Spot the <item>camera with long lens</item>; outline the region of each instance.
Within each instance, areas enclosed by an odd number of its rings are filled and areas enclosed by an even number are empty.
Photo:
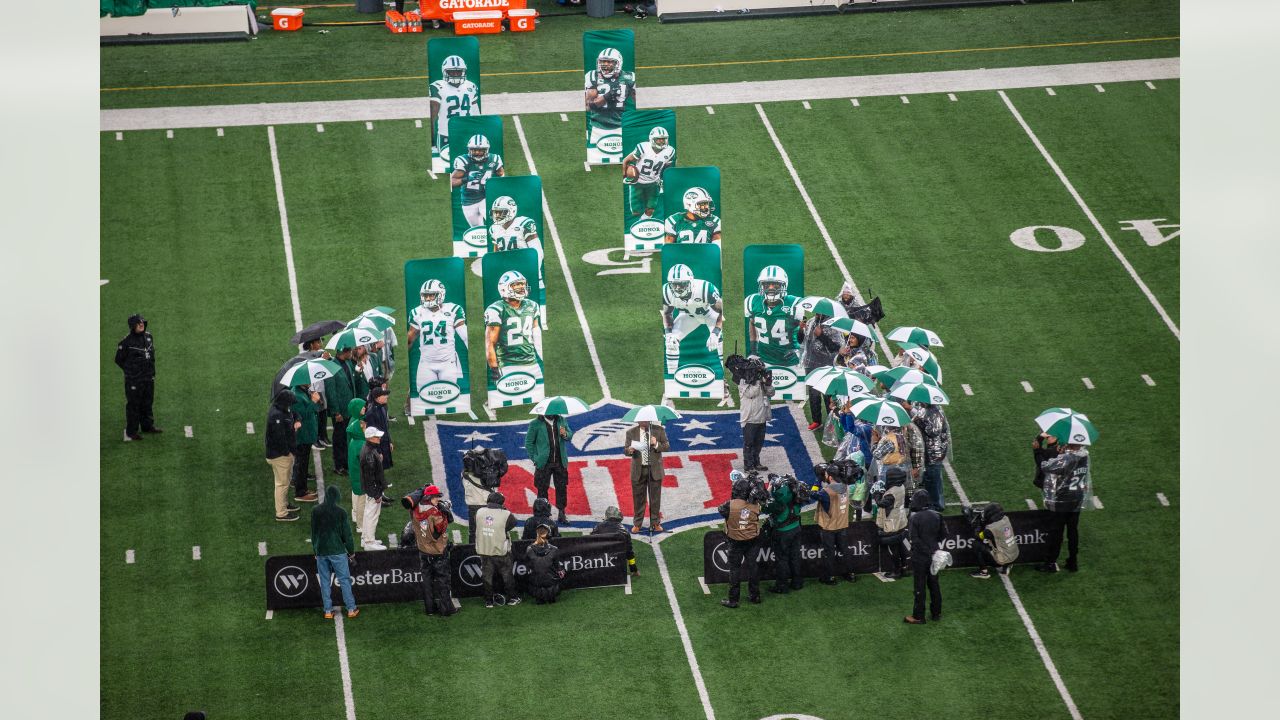
[[[729,371],[735,383],[760,384],[765,387],[772,385],[772,373],[759,358],[749,358],[735,354],[726,359],[725,366]]]
[[[499,488],[502,477],[508,472],[508,463],[505,453],[502,449],[477,447],[466,452],[463,457],[463,469],[465,474],[469,475],[485,489],[491,491],[495,491]]]

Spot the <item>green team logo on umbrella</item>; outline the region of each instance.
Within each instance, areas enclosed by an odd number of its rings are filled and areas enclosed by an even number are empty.
[[[847,367],[830,366],[822,368],[807,376],[805,384],[826,395],[848,395],[869,394],[874,383],[871,379]]]
[[[949,404],[949,396],[939,388],[922,382],[911,384],[900,382],[894,385],[889,395],[890,397],[908,402],[935,405],[944,405]]]
[[[856,417],[870,423],[894,427],[904,427],[911,422],[907,413],[896,401],[877,398],[868,398],[853,402],[851,409]]]
[[[553,396],[546,398],[534,405],[529,414],[534,415],[548,415],[567,416],[590,411],[590,406],[583,400],[574,396]]]
[[[389,312],[393,309],[378,307],[366,311],[345,325],[349,329],[363,329],[380,333],[395,326],[396,322]]]
[[[679,413],[673,409],[660,405],[645,405],[630,409],[623,417],[623,421],[633,422],[646,421],[659,423],[677,419],[681,417]]]
[[[296,387],[302,385],[306,385],[332,377],[339,372],[339,366],[333,362],[321,359],[311,359],[300,363],[289,369],[281,379],[281,384],[287,387]]]
[[[943,344],[938,335],[931,330],[913,326],[905,326],[892,329],[886,337],[890,340],[900,343],[908,343],[918,346],[925,346],[942,347]]]
[[[1091,445],[1097,440],[1098,432],[1086,415],[1074,411],[1070,408],[1050,408],[1036,417],[1035,421],[1042,431],[1056,438],[1061,442],[1082,445]]]
[[[809,296],[802,299],[800,304],[805,312],[819,315],[823,315],[829,318],[842,319],[848,318],[848,314],[841,304],[831,299],[819,296]]]

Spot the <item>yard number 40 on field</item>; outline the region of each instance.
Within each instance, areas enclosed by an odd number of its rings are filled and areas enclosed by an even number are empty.
[[[1083,245],[1086,239],[1083,233],[1073,228],[1058,226],[1043,225],[1019,228],[1010,234],[1010,241],[1018,247],[1035,252],[1063,252],[1076,249]],[[1148,247],[1155,247],[1180,236],[1180,223],[1167,223],[1165,218],[1120,221],[1120,229],[1137,232]],[[1039,238],[1047,233],[1057,238],[1057,246],[1047,245],[1041,242]]]

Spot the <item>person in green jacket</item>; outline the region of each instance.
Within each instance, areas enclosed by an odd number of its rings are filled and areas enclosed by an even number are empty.
[[[363,420],[366,401],[360,398],[353,398],[346,404],[346,416],[350,418],[343,434],[348,445],[347,474],[351,484],[352,502],[352,518],[359,533],[364,512],[365,496],[361,482],[359,459],[359,454],[365,443]]]
[[[775,582],[769,591],[782,594],[803,588],[803,579],[800,568],[800,513],[801,509],[789,482],[776,480],[776,476],[770,475],[772,500],[765,506],[764,511],[770,516],[771,532],[771,545],[776,558]]]
[[[339,367],[339,371],[332,377],[325,380],[326,402],[334,421],[333,452],[334,472],[338,475],[346,475],[348,471],[348,443],[345,431],[351,418],[346,413],[346,409],[352,398],[365,396],[356,394],[355,369],[352,360],[352,348],[347,348],[340,351],[333,360]]]
[[[326,488],[325,500],[313,510],[311,518],[311,537],[319,576],[325,619],[332,619],[334,612],[331,589],[335,574],[340,587],[348,618],[355,618],[359,612],[353,594],[348,560],[354,557],[355,549],[350,525],[346,522],[345,513],[338,504],[339,492],[337,486],[331,485]]]
[[[295,500],[303,502],[315,502],[318,497],[316,493],[307,489],[308,470],[311,464],[311,451],[318,438],[318,428],[317,419],[319,394],[311,391],[307,384],[292,389],[294,399],[292,410],[301,424],[295,434],[296,447],[294,453],[295,458],[292,471],[292,478]]]
[[[568,522],[565,512],[567,503],[567,487],[568,483],[566,442],[571,440],[573,433],[564,418],[554,415],[538,416],[529,423],[526,435],[526,452],[535,465],[534,484],[538,498],[546,499],[552,479],[555,483],[558,517],[557,522],[561,524]]]

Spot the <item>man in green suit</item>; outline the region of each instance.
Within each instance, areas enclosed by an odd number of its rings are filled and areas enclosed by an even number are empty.
[[[572,438],[572,432],[564,418],[554,415],[545,415],[534,418],[529,424],[526,436],[526,452],[535,465],[534,484],[538,498],[548,498],[549,486],[554,478],[556,494],[555,504],[558,510],[558,523],[566,523],[567,487],[568,483],[566,443]]]

